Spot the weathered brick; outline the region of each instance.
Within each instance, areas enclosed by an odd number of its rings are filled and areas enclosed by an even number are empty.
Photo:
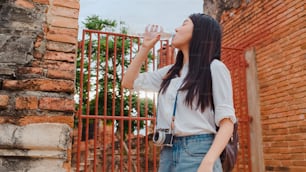
[[[299,153],[292,155],[292,158],[298,160],[305,160],[305,158],[304,153],[300,152],[302,153]],[[299,146],[300,146],[300,145],[299,144]],[[305,168],[306,170],[306,167]]]
[[[45,54],[44,59],[50,60],[63,61],[71,62],[75,62],[75,58],[76,54],[72,53],[57,52],[51,51],[47,51]]]
[[[72,129],[74,126],[74,118],[71,114],[71,116],[61,116],[63,115],[59,113],[59,116],[55,115],[50,116],[46,115],[40,116],[26,116],[19,119],[18,123],[20,126],[24,126],[29,124],[40,123],[57,123],[66,124],[70,126]],[[1,117],[0,119],[1,121]]]
[[[295,172],[299,172],[306,171],[306,167],[304,166],[292,166],[291,168],[290,166],[290,171]]]
[[[303,146],[305,141],[297,140],[293,141],[288,142],[289,146],[290,147]]]
[[[40,91],[59,92],[64,92],[73,93],[74,91],[74,82],[72,81],[61,80],[41,79],[28,79],[26,80],[4,80],[3,84],[3,88],[9,90],[27,90]]]
[[[69,7],[70,8],[57,6],[52,6],[50,9],[52,15],[56,16],[60,16],[65,17],[78,19],[79,11],[78,9],[74,9]]]
[[[0,171],[3,172],[9,172],[16,171],[20,169],[23,171],[40,172],[68,172],[64,166],[62,165],[67,163],[67,160],[63,158],[64,157],[59,158],[60,155],[67,155],[66,151],[57,151],[51,150],[47,151],[39,150],[30,151],[32,150],[27,151],[23,150],[11,150],[7,156],[3,155],[0,157],[0,161],[5,165],[0,166]],[[29,155],[27,155],[27,152],[29,152]],[[52,156],[49,155],[54,155]]]
[[[77,0],[64,0],[66,1],[60,0],[54,0],[53,3],[53,5],[63,7],[71,8],[75,9],[79,9],[80,7],[79,1]]]
[[[71,43],[76,44],[77,40],[77,29],[64,28],[58,27],[50,26],[47,33],[47,37],[45,37],[49,40],[61,42]]]
[[[48,28],[46,32],[47,34],[47,32],[51,34],[58,34],[67,35],[75,37],[79,36],[78,35],[78,29],[65,28],[52,26],[48,26]]]
[[[67,35],[57,34],[53,34],[47,33],[47,37],[46,35],[47,40],[55,41],[58,42],[69,43],[76,44],[77,42],[77,41],[76,37],[71,36]]]
[[[43,73],[43,69],[38,67],[21,67],[17,69],[17,73],[21,75],[29,74],[32,75],[42,75]]]
[[[8,95],[0,95],[0,109],[6,109],[8,105],[9,97]]]
[[[15,104],[15,108],[18,110],[29,109],[29,110],[33,110],[38,108],[38,101],[37,97],[17,97],[16,100]]]
[[[22,7],[32,9],[35,7],[33,3],[28,1],[29,0],[16,0],[15,3],[17,6],[21,6]]]
[[[0,125],[4,123],[6,123],[6,118],[0,117]]]
[[[42,4],[49,5],[49,0],[33,0],[33,2],[36,2]]]
[[[34,50],[33,55],[34,58],[38,59],[42,59],[43,55],[42,53],[36,50]]]
[[[15,70],[11,68],[7,67],[1,67],[0,70],[0,75],[14,76],[15,74]]]
[[[73,71],[75,70],[75,66],[74,63],[65,62],[49,60],[46,60],[42,62],[38,61],[34,61],[32,62],[32,66],[37,67],[42,67],[46,69],[56,69],[60,70]]]
[[[36,48],[40,47],[42,43],[43,39],[41,36],[37,36],[34,46]]]
[[[40,150],[38,149],[47,150],[67,150],[69,146],[70,133],[72,132],[71,128],[65,124],[43,123],[36,124],[31,124],[24,126],[18,126],[11,124],[4,124],[0,125],[0,132],[6,134],[0,134],[0,146],[8,148],[14,148],[34,150]]]
[[[48,41],[47,44],[47,49],[50,50],[62,52],[67,52],[76,53],[77,45],[75,44],[62,43],[60,42]]]
[[[68,71],[58,70],[52,69],[48,69],[47,76],[48,78],[57,79],[61,79],[74,80],[75,78],[75,72],[73,71]]]
[[[65,111],[74,112],[75,108],[75,103],[73,99],[57,98],[48,97],[44,97],[39,100],[39,108],[45,110],[63,111]]]
[[[78,20],[76,19],[64,17],[56,16],[49,16],[48,19],[48,24],[52,25],[50,26],[55,26],[59,27],[68,28],[77,29],[78,27]]]

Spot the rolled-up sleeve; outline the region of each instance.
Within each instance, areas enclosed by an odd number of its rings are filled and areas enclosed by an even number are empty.
[[[215,111],[214,109],[215,117],[215,122],[218,127],[220,122],[220,121],[225,118],[229,118],[234,124],[236,122],[236,118],[235,113],[233,102],[233,96],[232,83],[230,73],[225,64],[218,60],[214,60],[211,64],[212,84],[213,99],[214,103]]]
[[[166,74],[170,68],[172,66],[167,66],[160,69],[153,71],[148,72],[140,73],[134,82],[133,87],[134,91],[147,91],[158,92],[160,88],[163,78]]]

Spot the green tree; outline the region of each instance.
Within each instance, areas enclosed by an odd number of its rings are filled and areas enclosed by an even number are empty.
[[[95,15],[87,17],[83,23],[87,29],[97,30],[101,30],[101,31],[105,29],[105,28],[112,29],[116,28],[117,26],[117,22],[114,20],[105,19],[101,19],[99,16]]]
[[[128,90],[122,90],[121,86],[122,72],[122,68],[125,68],[129,65],[130,61],[126,56],[131,53],[135,54],[139,39],[132,40],[132,49],[130,49],[131,45],[131,41],[122,37],[109,36],[94,34],[87,34],[85,37],[83,51],[79,48],[77,59],[76,85],[77,93],[81,91],[80,87],[83,86],[82,95],[82,105],[77,107],[82,109],[82,114],[86,114],[95,115],[93,114],[112,116],[112,115],[119,116],[121,115],[128,116],[130,112],[133,115],[144,116],[145,114],[152,117],[154,102],[150,99],[139,99],[136,94],[131,94],[129,97]],[[127,28],[124,22],[118,22],[114,20],[102,19],[97,15],[87,17],[84,23],[83,23],[87,29],[105,31],[117,31],[120,33],[127,34]],[[129,121],[125,120],[120,126],[120,121],[107,120],[107,125],[114,123],[117,132],[122,129],[119,127],[123,125],[124,135],[129,132],[133,133],[137,126],[144,127],[144,121],[137,122],[133,120],[131,121],[132,131],[128,131]],[[150,53],[148,60],[148,64],[152,63],[152,56]],[[81,85],[80,81],[81,75],[83,78],[83,84]],[[83,70],[81,73],[81,63],[83,66]],[[93,122],[93,120],[89,120],[89,124]],[[85,119],[82,124],[87,123]],[[81,60],[83,54],[83,64]],[[97,70],[99,67],[99,72],[97,75]],[[141,68],[143,72],[146,68]],[[131,100],[131,104],[129,104],[129,100]],[[144,112],[146,108],[148,112]]]

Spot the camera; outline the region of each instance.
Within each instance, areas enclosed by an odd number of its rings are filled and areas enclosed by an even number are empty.
[[[171,148],[173,141],[173,135],[172,130],[168,129],[157,129],[154,131],[153,140],[154,144],[158,146],[170,146]]]

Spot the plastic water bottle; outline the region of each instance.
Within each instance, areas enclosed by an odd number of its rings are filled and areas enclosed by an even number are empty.
[[[136,34],[138,35],[136,36],[144,37],[144,34],[147,32],[151,34],[149,35],[156,36],[156,34],[160,34],[160,40],[171,40],[174,35],[174,33],[172,33],[164,32],[164,30],[162,26],[158,25],[153,25],[149,24],[151,25],[147,25],[145,29],[145,33]]]

